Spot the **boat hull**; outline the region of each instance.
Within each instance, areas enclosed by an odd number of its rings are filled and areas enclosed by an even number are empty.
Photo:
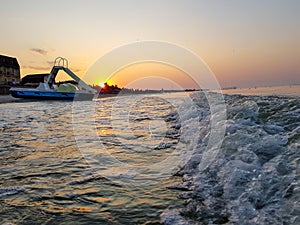
[[[32,99],[51,100],[92,100],[94,96],[94,94],[86,93],[60,92],[40,91],[19,90],[10,90],[11,95],[16,98]]]

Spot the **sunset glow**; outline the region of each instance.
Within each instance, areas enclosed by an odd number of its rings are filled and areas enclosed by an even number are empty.
[[[129,66],[119,71],[111,76],[110,79],[112,83],[118,83],[122,87],[133,88],[137,89],[138,88],[145,89],[149,88],[150,89],[162,89],[160,88],[169,89],[175,89],[176,84],[183,87],[181,88],[192,88],[199,89],[199,86],[195,82],[189,75],[178,69],[174,67],[164,64],[147,62],[149,63],[140,63]]]
[[[300,83],[300,68],[298,64],[300,53],[299,39],[300,35],[299,15],[300,1],[291,0],[285,1],[274,0],[258,1],[240,1],[230,0],[223,3],[216,1],[182,1],[174,0],[157,1],[146,1],[130,0],[118,2],[112,1],[97,1],[91,0],[74,2],[69,0],[63,1],[54,0],[50,2],[33,0],[24,2],[8,1],[1,1],[0,15],[1,37],[1,54],[17,57],[21,67],[21,76],[32,73],[41,73],[50,72],[54,59],[58,56],[63,56],[69,60],[69,66],[76,74],[84,79],[86,71],[101,57],[119,46],[134,42],[138,43],[147,40],[159,40],[177,44],[193,52],[211,68],[221,86],[226,87],[231,86],[248,87],[266,85],[279,85]],[[150,73],[157,69],[148,67],[142,71],[137,67],[128,68],[111,75],[115,77],[113,83],[122,86],[145,74],[154,76],[158,75],[174,81],[183,87],[193,87],[193,83],[189,82],[187,78],[176,73],[170,73],[169,69],[159,71],[159,75]],[[95,79],[86,81],[90,84],[96,84],[108,78],[94,70]],[[147,87],[147,83],[143,83],[142,87]],[[131,71],[135,68],[141,72]],[[122,78],[116,79],[122,73]]]
[[[167,224],[300,224],[299,208],[300,88],[300,0],[74,0],[0,0],[0,107],[1,111],[0,176],[0,225],[27,224]]]
[[[105,85],[105,82],[100,82],[99,85],[102,89]]]

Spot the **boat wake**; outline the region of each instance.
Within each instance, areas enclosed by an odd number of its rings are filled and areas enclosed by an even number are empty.
[[[161,219],[164,224],[258,224],[300,224],[299,209],[300,180],[299,176],[300,142],[300,99],[283,97],[269,96],[264,97],[254,96],[228,95],[225,98],[227,109],[226,133],[221,148],[213,162],[204,171],[200,167],[207,146],[210,114],[208,106],[198,104],[203,114],[199,141],[190,147],[194,149],[192,156],[180,172],[183,176],[183,192],[179,196],[187,202],[184,209],[166,211],[161,215]],[[200,103],[206,97],[199,93],[193,96],[194,101]],[[182,135],[188,136],[193,135],[193,131]]]

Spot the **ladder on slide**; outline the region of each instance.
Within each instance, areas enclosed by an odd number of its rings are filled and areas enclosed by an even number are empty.
[[[58,57],[57,57],[54,62],[54,66],[53,66],[49,76],[47,80],[47,82],[50,88],[52,88],[55,81],[55,79],[60,69],[61,70],[62,70],[72,78],[76,81],[78,82],[78,84],[81,88],[94,94],[97,92],[96,90],[92,88],[84,82],[74,73],[68,68],[68,61],[66,58]]]

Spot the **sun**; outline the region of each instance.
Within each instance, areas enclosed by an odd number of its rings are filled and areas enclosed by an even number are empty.
[[[102,89],[104,87],[106,82],[100,82],[99,85]]]

